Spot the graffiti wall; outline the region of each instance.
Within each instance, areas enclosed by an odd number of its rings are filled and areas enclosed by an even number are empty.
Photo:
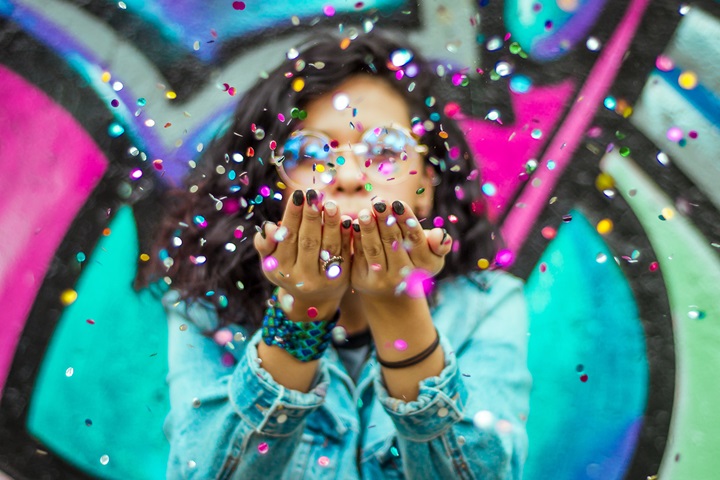
[[[529,364],[534,379],[528,428],[530,443],[526,479],[710,479],[720,471],[720,414],[715,407],[720,385],[713,377],[720,366],[720,31],[720,3],[713,0],[520,0],[230,1],[0,0],[0,470],[13,478],[164,478],[169,447],[161,429],[167,410],[167,330],[164,313],[155,291],[133,287],[138,268],[151,260],[151,239],[160,216],[159,197],[182,179],[223,124],[246,89],[285,57],[289,49],[318,28],[333,28],[348,34],[380,28],[403,32],[452,79],[462,125],[483,174],[483,192],[507,242],[505,265],[525,282],[530,315]]]

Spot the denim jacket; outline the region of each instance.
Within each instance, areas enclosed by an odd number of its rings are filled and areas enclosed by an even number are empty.
[[[171,446],[167,474],[168,479],[402,479],[521,479],[528,448],[525,424],[528,415],[531,378],[527,366],[527,316],[522,282],[508,273],[484,271],[438,282],[438,303],[431,313],[445,353],[445,366],[439,376],[421,380],[418,399],[407,402],[388,396],[374,353],[365,362],[356,385],[346,371],[335,348],[331,346],[320,360],[315,385],[307,394],[280,386],[260,365],[256,348],[261,339],[259,330],[252,335],[236,325],[231,328],[235,340],[221,347],[211,334],[217,327],[217,313],[205,302],[184,303],[175,291],[168,292],[164,299],[169,321],[169,383],[171,409],[163,427]]]

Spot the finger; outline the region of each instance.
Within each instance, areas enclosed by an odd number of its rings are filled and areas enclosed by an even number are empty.
[[[278,242],[274,239],[274,235],[278,228],[276,224],[265,220],[260,227],[256,227],[258,230],[253,239],[253,243],[260,256],[261,260],[272,254],[276,249]]]
[[[352,254],[351,250],[352,236],[352,219],[348,216],[343,216],[341,223],[341,247],[339,255],[344,259],[341,265],[341,277],[349,276],[351,269],[351,264]]]
[[[323,207],[323,223],[322,230],[321,255],[323,250],[328,252],[329,256],[341,255],[341,247],[341,215],[338,207],[336,203],[332,201],[327,201]]]
[[[417,218],[408,205],[401,201],[404,212],[399,218],[398,224],[403,234],[403,246],[414,265],[422,265],[429,266],[436,265],[438,258],[430,249],[428,243],[428,239]]]
[[[431,230],[425,230],[429,248],[433,254],[439,257],[443,257],[449,253],[452,249],[453,240],[445,228],[435,228]]]
[[[382,200],[377,200],[373,206],[375,213],[379,235],[383,248],[387,262],[387,267],[389,271],[395,271],[400,269],[410,263],[410,259],[406,251],[401,247],[403,238],[401,230],[397,223],[397,218],[395,215],[395,211],[390,209],[386,202]]]
[[[387,262],[384,249],[379,232],[376,219],[368,209],[361,209],[358,215],[358,219],[360,227],[360,234],[362,243],[362,247],[365,258],[371,270],[378,271],[383,271],[387,269]]]
[[[302,212],[302,219],[298,233],[297,248],[297,258],[296,265],[306,272],[320,272],[320,251],[322,236],[322,216],[320,199],[317,192],[313,189],[309,189],[306,194],[306,200]]]
[[[351,225],[352,250],[353,250],[352,262],[353,276],[357,273],[361,274],[363,277],[367,275],[368,271],[368,264],[364,252],[360,225],[359,224],[359,220],[354,220]]]
[[[285,264],[291,266],[295,264],[297,253],[298,232],[302,221],[303,209],[304,200],[305,196],[301,190],[295,190],[287,203],[282,220],[282,230],[273,232],[275,240],[280,239],[279,244],[276,250],[275,256]]]

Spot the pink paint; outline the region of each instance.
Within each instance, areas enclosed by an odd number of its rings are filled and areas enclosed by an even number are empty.
[[[459,121],[470,146],[477,158],[481,169],[483,182],[495,184],[497,192],[491,197],[487,197],[489,207],[488,216],[494,222],[506,210],[507,204],[524,180],[521,176],[525,170],[525,163],[530,159],[537,158],[559,119],[575,88],[573,80],[568,80],[558,85],[541,87],[535,86],[527,93],[521,94],[511,92],[510,96],[515,117],[515,124],[499,125],[488,120],[468,118]],[[537,129],[545,133],[540,139],[532,138],[531,133]]]
[[[540,181],[538,186],[528,183],[521,193],[516,204],[522,204],[523,208],[512,207],[502,227],[502,232],[509,250],[516,252],[521,248],[536,220],[546,204],[564,170],[570,162],[573,154],[583,137],[606,93],[613,82],[634,34],[650,0],[632,0],[609,42],[607,43],[578,95],[574,106],[553,138],[542,159],[533,179]],[[553,170],[546,169],[546,165],[550,159],[556,164]]]
[[[107,161],[92,139],[75,119],[45,94],[13,72],[0,65],[0,83],[3,87],[3,94],[0,98],[0,195],[0,236],[3,242],[3,253],[0,257],[0,332],[0,392],[2,392],[21,332],[50,262],[73,219],[105,171]]]

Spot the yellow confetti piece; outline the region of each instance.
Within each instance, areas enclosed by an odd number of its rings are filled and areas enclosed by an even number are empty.
[[[613,230],[613,222],[609,219],[604,219],[600,221],[599,221],[596,228],[599,234],[604,235],[608,234],[609,233]]]
[[[172,91],[168,91],[167,93],[166,91],[166,98],[171,99],[176,99],[177,97],[177,96],[176,92]]]
[[[104,71],[101,76],[101,78],[102,82],[107,83],[111,80],[111,75],[109,72],[105,71]]]
[[[484,269],[483,270],[488,268],[490,264],[488,260],[484,258],[482,258],[478,260],[477,264],[480,269]]]
[[[146,253],[142,253],[139,258],[142,262],[146,262],[150,260],[150,256],[147,254]]]
[[[612,176],[606,173],[600,173],[596,178],[595,184],[597,189],[600,191],[608,190],[614,187],[614,180]]]
[[[76,291],[72,289],[67,289],[61,293],[60,298],[61,303],[65,306],[71,305],[73,303],[77,300],[78,295]]]
[[[678,78],[678,83],[681,88],[690,90],[696,87],[698,82],[697,76],[693,71],[687,71],[680,74]]]
[[[661,213],[663,217],[667,220],[673,219],[674,215],[674,211],[671,207],[667,207],[662,209]]]
[[[304,79],[300,77],[298,77],[293,80],[292,84],[292,88],[295,92],[299,92],[303,90],[305,83]]]

